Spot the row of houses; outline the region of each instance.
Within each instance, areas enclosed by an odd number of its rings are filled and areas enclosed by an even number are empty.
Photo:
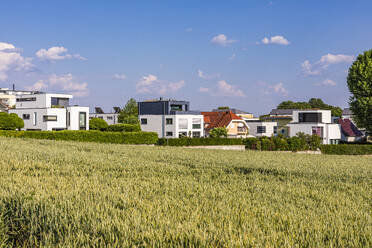
[[[341,140],[352,142],[361,138],[363,134],[354,124],[352,120],[352,113],[345,108],[343,117],[337,120],[332,118],[330,110],[302,110],[274,109],[263,118],[254,117],[252,113],[236,109],[214,109],[210,111],[196,111],[190,109],[190,102],[159,98],[161,99],[144,101],[138,103],[139,122],[143,131],[156,132],[159,137],[169,138],[190,137],[208,137],[211,130],[217,127],[225,127],[229,137],[248,137],[273,136],[281,134],[287,137],[295,136],[300,132],[307,134],[316,134],[322,138],[324,144],[336,144]],[[94,113],[89,113],[89,108],[70,104],[73,95],[63,94],[55,94],[32,91],[18,91],[14,89],[0,88],[0,111],[5,111],[16,114],[25,121],[25,130],[89,130],[89,118],[103,118],[109,125],[118,123],[119,107],[114,107],[112,113],[105,113],[100,107],[96,107]]]

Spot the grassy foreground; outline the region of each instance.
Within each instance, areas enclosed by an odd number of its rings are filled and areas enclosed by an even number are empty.
[[[223,247],[372,247],[372,157],[364,156],[313,155],[285,153],[245,151],[223,151],[184,149],[175,147],[150,147],[22,139],[0,138],[0,247],[18,246],[67,247]]]

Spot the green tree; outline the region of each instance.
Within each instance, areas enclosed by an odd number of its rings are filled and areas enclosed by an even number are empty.
[[[365,128],[368,134],[371,134],[372,130],[372,49],[359,55],[349,69],[349,72],[347,78],[347,83],[349,90],[351,94],[349,101],[350,108],[353,113],[353,119],[356,123],[359,128]]]
[[[320,109],[331,110],[333,116],[341,117],[342,113],[342,109],[340,107],[329,105],[324,103],[322,99],[318,98],[312,98],[307,102],[302,102],[284,101],[277,106],[277,109]]]
[[[227,131],[226,127],[215,127],[217,128],[213,128],[209,133],[211,137],[216,138],[223,137],[227,137]]]
[[[108,126],[107,122],[104,120],[100,118],[93,118],[89,120],[89,129],[92,130],[97,130],[104,131]]]
[[[138,107],[137,103],[135,99],[131,98],[132,99],[129,99],[124,107],[120,112],[118,118],[118,122],[120,123],[133,124],[137,124],[139,123],[138,118]]]
[[[216,109],[223,110],[227,110],[231,109],[227,106],[221,106]]]
[[[15,127],[16,129],[20,130],[24,127],[24,123],[23,119],[18,116],[18,115],[14,113],[10,113],[12,114],[9,114],[9,118]]]
[[[4,113],[0,113],[0,129],[3,130],[14,130],[18,129],[19,130],[24,127],[24,124],[23,119],[19,118],[17,114],[11,113],[13,114]]]

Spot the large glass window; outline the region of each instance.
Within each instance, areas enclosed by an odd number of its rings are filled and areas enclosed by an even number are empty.
[[[182,105],[171,104],[171,105],[170,108],[171,106],[171,111],[182,111]]]
[[[172,125],[173,123],[173,119],[171,118],[166,118],[166,124],[168,125]]]
[[[319,137],[323,138],[323,127],[318,127],[314,126],[313,128],[312,126],[312,132],[313,136],[314,134],[319,136]]]
[[[320,121],[321,123],[322,113],[299,113],[299,121],[300,123],[305,122],[320,123]]]
[[[62,98],[52,97],[51,100],[51,105],[54,107],[68,107],[69,105],[69,99],[67,98]]]
[[[44,115],[43,118],[44,122],[51,121],[57,121],[57,116],[55,115]]]
[[[82,130],[86,130],[86,112],[79,112],[79,129]]]
[[[187,129],[188,127],[188,119],[184,118],[180,118],[179,121],[179,129]]]
[[[201,127],[201,119],[199,118],[193,118],[192,121],[192,128],[195,129],[200,129]]]
[[[257,133],[266,133],[266,126],[257,126]]]

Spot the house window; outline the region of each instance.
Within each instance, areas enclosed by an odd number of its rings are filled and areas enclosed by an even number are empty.
[[[166,118],[166,125],[173,125],[173,119],[171,118]]]
[[[187,137],[187,132],[179,132],[179,138],[186,137]]]
[[[23,114],[22,118],[25,120],[29,120],[30,118],[30,114]]]
[[[276,126],[274,126],[274,134],[277,134],[277,131],[278,127]]]
[[[266,133],[266,126],[257,126],[257,133]]]
[[[182,105],[178,105],[172,104],[171,107],[171,111],[182,111]]]
[[[33,125],[36,126],[37,124],[37,112],[34,112],[33,117]]]
[[[147,125],[147,119],[145,118],[141,118],[141,124],[143,125]]]
[[[107,120],[113,120],[113,117],[111,116],[107,116]]]
[[[173,136],[173,132],[166,132],[166,136],[168,137],[172,137]]]
[[[79,129],[82,130],[86,130],[86,112],[79,112]]]
[[[237,130],[239,133],[245,133],[246,131],[245,127],[239,127],[238,125]]]
[[[313,136],[314,134],[319,136],[319,137],[323,138],[323,127],[319,127],[313,126],[312,128],[312,132]]]
[[[179,129],[187,129],[188,127],[188,119],[182,118],[180,118],[179,121]]]
[[[330,144],[339,144],[339,140],[337,139],[330,139]]]
[[[299,113],[299,122],[301,123],[305,122],[309,123],[321,123],[322,121],[321,122],[322,117],[322,113]]]
[[[44,123],[45,122],[50,121],[57,121],[57,116],[53,115],[44,115],[43,118]]]
[[[201,127],[201,119],[199,118],[193,118],[192,121],[192,128],[195,129],[200,129]]]
[[[26,98],[17,98],[16,101],[19,102],[25,102],[32,101],[36,101],[36,97],[30,97]]]
[[[69,127],[70,125],[70,112],[67,112],[66,119],[66,126]]]
[[[103,116],[99,116],[98,118],[103,119]]]
[[[196,131],[192,132],[192,137],[195,138],[200,138],[201,137],[201,133],[199,131]]]

